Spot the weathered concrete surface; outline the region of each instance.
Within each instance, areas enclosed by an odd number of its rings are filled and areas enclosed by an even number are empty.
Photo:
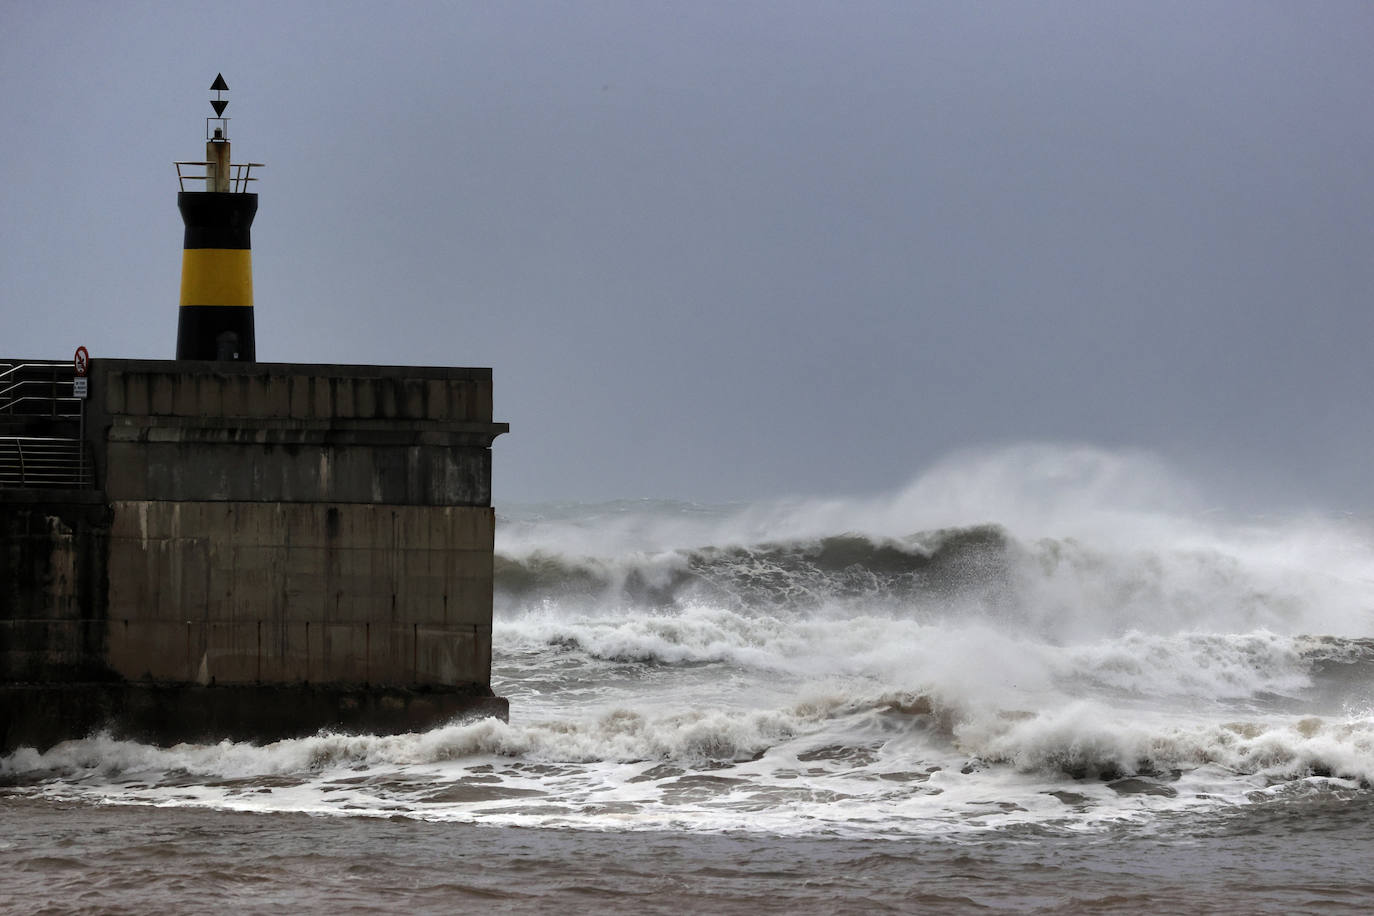
[[[114,523],[110,535],[109,666],[122,676],[213,683],[343,682],[410,686],[490,683],[493,513],[490,507],[431,507],[315,504],[112,501]]]
[[[106,653],[108,631],[104,614],[108,592],[108,546],[111,512],[99,495],[85,491],[24,490],[0,489],[0,681],[57,681],[106,679],[116,676],[108,667]]]
[[[490,370],[351,366],[299,366],[290,364],[92,360],[90,426],[107,432],[95,442],[97,464],[104,473],[103,484],[111,499],[374,503],[390,505],[490,506],[490,445],[509,426],[492,422]]]
[[[476,696],[479,708],[506,708],[490,698],[493,512],[490,506],[490,444],[509,427],[491,420],[491,370],[171,361],[93,360],[85,431],[96,460],[97,492],[0,490],[0,721],[56,723],[88,731],[87,713],[128,722],[165,722],[167,737],[180,733],[182,714],[257,724],[294,733],[395,717],[412,724],[429,715],[448,716]],[[51,715],[15,710],[37,703],[34,683],[53,688]],[[322,695],[377,713],[342,715]],[[270,698],[271,713],[230,697]]]

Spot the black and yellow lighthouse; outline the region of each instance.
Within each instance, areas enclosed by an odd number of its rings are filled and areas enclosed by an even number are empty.
[[[176,162],[180,187],[177,204],[185,225],[176,359],[255,361],[255,342],[250,230],[258,205],[257,194],[246,190],[255,179],[250,172],[261,163],[231,163],[227,120],[222,114],[228,103],[221,95],[229,88],[220,74],[210,89],[217,94],[211,102],[215,115],[206,119],[206,156],[203,162]],[[185,173],[204,166],[204,190],[186,190],[187,181],[199,180],[199,175]]]

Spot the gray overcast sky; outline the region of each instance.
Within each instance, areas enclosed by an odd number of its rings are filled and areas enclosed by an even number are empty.
[[[172,160],[201,158],[209,84],[221,70],[228,83],[235,159],[265,162],[253,247],[260,360],[493,366],[498,417],[514,425],[495,445],[496,501],[653,496],[712,500],[888,491],[952,450],[1027,440],[1154,450],[1210,477],[1264,488],[1251,496],[1374,511],[1374,312],[1374,180],[1374,4],[1367,2],[859,2],[79,3],[0,0],[0,355],[65,359],[79,342],[98,356],[173,357],[181,240]]]

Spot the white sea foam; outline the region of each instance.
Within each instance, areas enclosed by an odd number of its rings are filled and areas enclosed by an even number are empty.
[[[529,510],[500,526],[495,669],[498,690],[513,699],[512,720],[454,724],[415,736],[322,735],[258,747],[233,743],[160,749],[100,736],[0,759],[0,774],[19,791],[111,801],[625,829],[656,827],[895,835],[917,831],[986,830],[1013,823],[1069,830],[1181,808],[1249,803],[1295,784],[1317,791],[1374,782],[1374,542],[1366,526],[1343,519],[1233,520],[1214,513],[1194,490],[1149,456],[1035,446],[955,456],[888,497],[709,508],[657,502]]]
[[[104,738],[73,742],[41,755],[17,755],[3,765],[7,777],[37,770],[48,775],[31,790],[38,794],[132,803],[209,805],[242,810],[286,810],[338,815],[375,814],[519,824],[631,828],[766,829],[787,834],[820,830],[857,836],[931,829],[986,829],[1011,822],[1086,826],[1173,808],[1238,804],[1280,782],[1309,778],[1346,786],[1374,777],[1374,719],[1341,722],[1308,718],[1217,723],[1162,715],[1123,719],[1108,707],[1085,701],[1035,715],[960,719],[946,736],[939,709],[920,698],[887,696],[883,705],[863,707],[854,695],[807,699],[792,709],[738,713],[683,710],[667,716],[620,709],[575,721],[539,721],[518,725],[487,721],[392,737],[326,735],[254,748],[239,744],[160,750]],[[1146,791],[1111,788],[1099,780],[1144,774]],[[1069,792],[1080,801],[1051,801],[1053,791]]]

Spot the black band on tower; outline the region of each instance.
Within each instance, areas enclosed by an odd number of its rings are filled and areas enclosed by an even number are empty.
[[[177,203],[185,226],[184,249],[216,248],[231,249],[251,249],[250,229],[258,206],[257,193],[178,192]]]

